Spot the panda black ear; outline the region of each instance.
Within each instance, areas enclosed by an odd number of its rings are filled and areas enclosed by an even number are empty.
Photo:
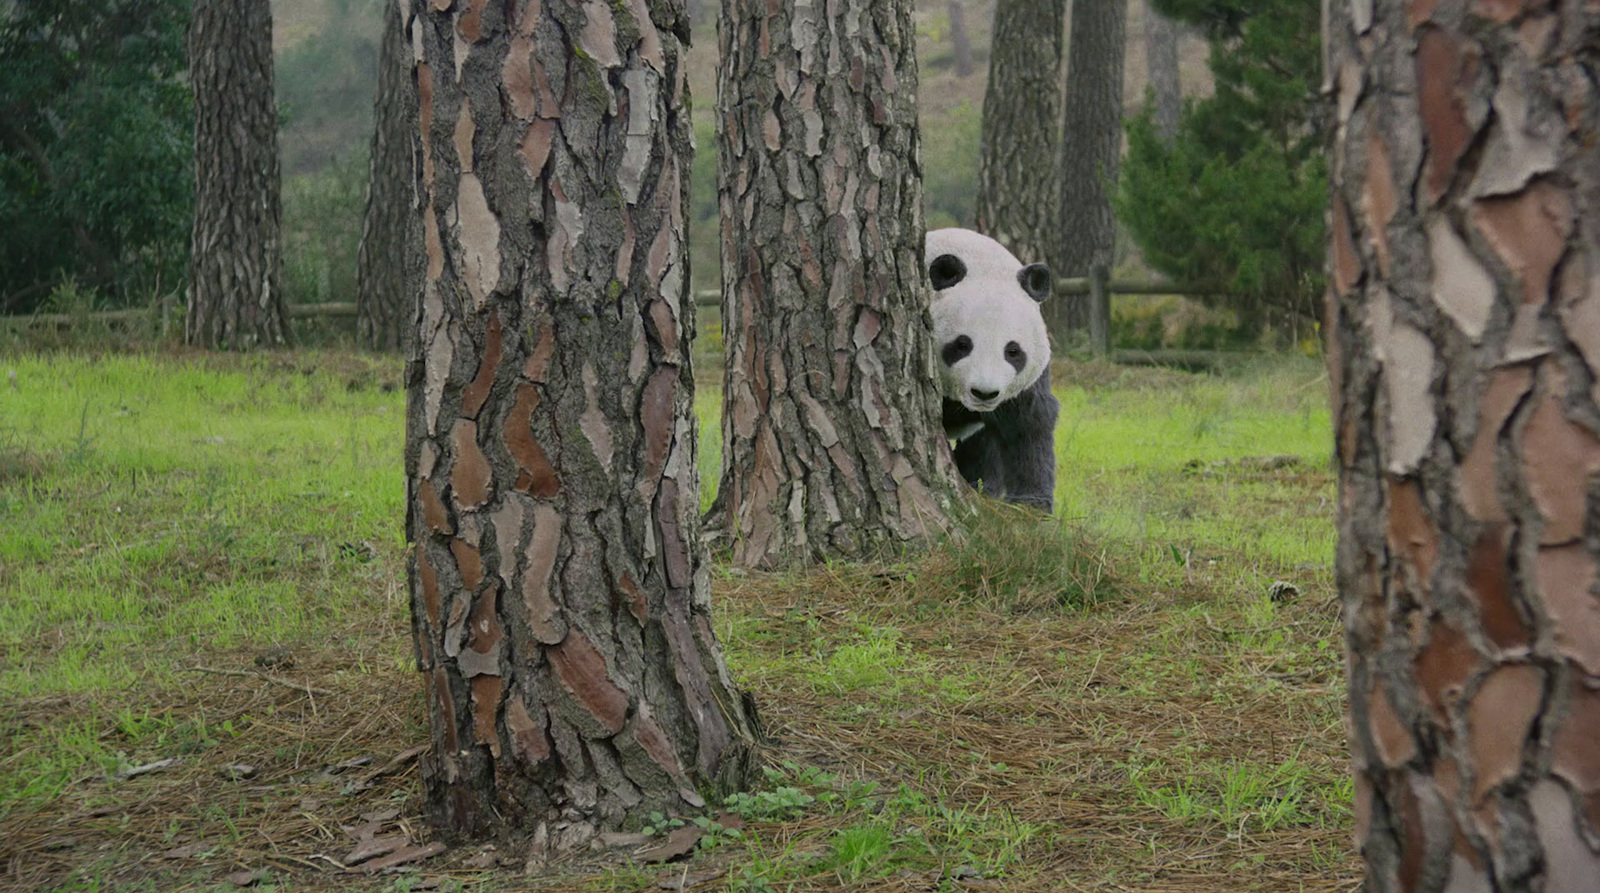
[[[1018,280],[1025,292],[1037,302],[1041,302],[1048,298],[1051,292],[1053,277],[1048,266],[1043,263],[1035,263],[1023,267],[1018,273]]]
[[[950,287],[962,281],[967,276],[967,268],[964,262],[956,256],[951,254],[944,254],[934,259],[929,266],[929,272],[934,290],[939,291]]]

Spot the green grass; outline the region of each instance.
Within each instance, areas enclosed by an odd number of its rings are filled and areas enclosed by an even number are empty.
[[[377,550],[394,551],[402,545],[403,477],[396,434],[403,416],[403,394],[380,392],[372,369],[358,363],[346,369],[269,355],[220,365],[150,356],[108,356],[92,360],[57,354],[9,358],[4,365],[17,371],[17,390],[0,390],[0,433],[25,447],[35,466],[0,489],[0,585],[0,688],[17,696],[121,689],[142,678],[167,676],[184,653],[248,644],[273,644],[315,636],[370,606],[346,583]],[[381,606],[396,617],[404,604]]]
[[[716,623],[731,667],[779,738],[768,786],[681,821],[711,823],[728,808],[750,823],[743,835],[716,828],[688,871],[724,871],[729,891],[866,889],[911,874],[953,890],[970,878],[1019,889],[1096,880],[1139,888],[1176,866],[1238,889],[1316,888],[1314,878],[1350,878],[1348,787],[1340,719],[1338,625],[1329,576],[1333,479],[1326,467],[1327,418],[1314,366],[1290,359],[1213,377],[1063,364],[1058,518],[984,505],[965,534],[929,556],[762,576],[713,566]],[[42,826],[138,797],[150,815],[106,831],[109,851],[67,851],[58,883],[98,889],[189,889],[217,882],[205,867],[248,860],[254,826],[305,858],[326,848],[315,829],[391,803],[422,827],[415,775],[395,775],[363,795],[318,786],[315,769],[360,753],[385,755],[424,738],[426,718],[411,671],[403,546],[402,397],[397,362],[320,351],[245,356],[16,354],[0,361],[19,373],[15,392],[0,376],[0,811],[0,828]],[[308,700],[281,686],[190,672],[190,666],[250,667],[252,654],[290,645],[301,664],[282,673],[362,700]],[[702,500],[709,505],[719,471],[718,394],[703,363],[699,395]],[[657,883],[661,869],[632,865],[551,878],[549,889],[635,890]],[[130,853],[200,841],[216,846],[205,865],[132,859]],[[179,755],[191,775],[120,779],[118,769]],[[262,765],[264,784],[245,797],[217,769],[236,760]],[[1303,593],[1288,602],[1268,597],[1272,579],[1293,581]],[[473,890],[514,882],[493,870],[470,876]],[[197,805],[176,793],[205,790]]]

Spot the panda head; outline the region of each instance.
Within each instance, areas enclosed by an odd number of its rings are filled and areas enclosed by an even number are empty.
[[[931,311],[945,397],[974,411],[987,413],[1032,385],[1048,367],[1051,349],[1039,304],[1049,295],[1052,277],[1045,264],[1024,265],[997,241],[969,230],[950,228],[927,233],[925,256],[934,291]]]

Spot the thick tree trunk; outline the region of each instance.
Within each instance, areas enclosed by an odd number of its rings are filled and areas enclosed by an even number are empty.
[[[1177,24],[1159,11],[1147,0],[1145,12],[1145,37],[1147,81],[1153,106],[1153,117],[1158,133],[1169,142],[1176,136],[1182,104],[1178,49],[1179,31]]]
[[[291,335],[281,286],[280,175],[277,147],[277,111],[274,98],[271,13],[269,0],[194,0],[189,38],[190,78],[194,96],[196,189],[185,333],[187,343],[212,348],[242,348],[288,344]]]
[[[407,452],[412,613],[435,743],[423,774],[431,817],[451,832],[474,835],[500,828],[531,842],[535,856],[583,845],[597,829],[616,827],[628,816],[698,810],[702,795],[746,784],[756,752],[753,712],[728,678],[709,618],[709,574],[700,540],[691,342],[694,315],[688,283],[685,226],[691,148],[683,38],[687,31],[682,0],[599,2],[527,0],[505,4],[417,4],[416,45],[425,254],[420,329],[410,359]]]
[[[975,228],[1002,243],[1026,263],[1052,261],[1060,238],[1058,141],[1060,137],[1061,87],[1066,0],[999,0],[995,11],[980,143],[980,171],[975,206]]]
[[[829,556],[864,557],[926,541],[942,530],[955,493],[956,476],[940,423],[940,403],[927,311],[930,293],[921,264],[924,231],[916,106],[915,37],[908,2],[726,0],[723,9],[718,100],[724,327],[726,348],[723,474],[714,516],[729,527],[736,562],[757,566]]]
[[[962,0],[948,0],[948,14],[955,75],[960,78],[969,77],[974,71],[972,52],[965,21]]]
[[[1127,0],[1072,0],[1066,90],[1061,119],[1059,225],[1048,261],[1057,276],[1088,276],[1093,265],[1113,263],[1115,224],[1111,203],[1119,168],[1122,139],[1122,106]],[[1059,345],[1066,344],[1070,332],[1088,328],[1089,306],[1080,296],[1045,303],[1044,309],[1053,340]]]
[[[369,183],[359,256],[356,298],[358,336],[362,344],[377,350],[405,349],[416,329],[414,284],[419,279],[422,248],[421,224],[414,199],[413,161],[416,148],[416,87],[413,80],[412,51],[406,36],[411,17],[412,0],[387,0],[385,13],[369,164]]]
[[[1600,92],[1592,79],[1594,10],[1576,0],[1547,5],[1508,4],[1329,4],[1325,27],[1338,114],[1332,167],[1330,349],[1341,487],[1338,580],[1345,614],[1356,790],[1356,836],[1367,864],[1367,890],[1377,891],[1581,891],[1600,884],[1600,480],[1600,157],[1592,148],[1600,126]]]

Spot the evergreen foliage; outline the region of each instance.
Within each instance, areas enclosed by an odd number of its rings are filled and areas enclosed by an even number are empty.
[[[70,279],[95,288],[113,305],[133,304],[153,291],[178,288],[187,264],[192,198],[192,115],[189,91],[181,76],[186,67],[187,0],[79,0],[69,3],[29,2],[0,5],[0,171],[0,314],[35,311],[57,284]]]
[[[1326,117],[1317,93],[1321,68],[1318,0],[1153,0],[1160,12],[1202,29],[1211,44],[1209,64],[1215,78],[1215,95],[1186,105],[1176,137],[1170,143],[1160,138],[1149,102],[1144,113],[1127,121],[1129,145],[1116,204],[1118,215],[1152,267],[1179,281],[1218,284],[1233,293],[1226,301],[1252,329],[1288,315],[1315,320],[1323,276],[1327,171],[1323,152]]]

